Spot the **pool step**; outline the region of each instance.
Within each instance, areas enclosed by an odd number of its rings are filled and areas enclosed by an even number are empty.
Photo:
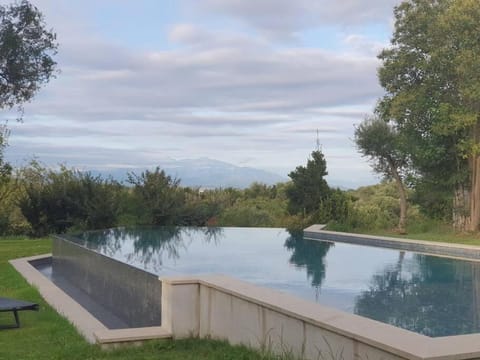
[[[172,334],[162,327],[158,326],[156,327],[128,328],[126,329],[100,330],[93,332],[97,343],[103,346],[107,346],[142,342],[146,340],[161,339],[165,339],[172,338]]]

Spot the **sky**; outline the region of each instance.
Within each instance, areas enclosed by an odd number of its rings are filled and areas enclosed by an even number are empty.
[[[239,165],[268,170],[285,176],[298,165],[303,165],[316,147],[317,134],[327,161],[328,181],[334,185],[348,184],[359,186],[378,182],[366,160],[359,155],[353,141],[354,126],[370,114],[382,92],[377,79],[377,70],[380,64],[376,56],[388,44],[393,28],[393,9],[397,0],[83,0],[31,0],[44,15],[47,26],[56,32],[59,48],[56,58],[60,72],[25,107],[23,122],[15,122],[15,114],[3,112],[11,131],[6,157],[17,166],[34,157],[50,167],[60,163],[83,169],[105,169],[122,167],[154,167],[165,159],[188,159],[206,157]]]

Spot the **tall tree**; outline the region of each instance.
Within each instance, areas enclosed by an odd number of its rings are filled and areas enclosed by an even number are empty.
[[[384,117],[394,120],[397,128],[409,142],[411,159],[415,170],[422,176],[440,180],[452,194],[455,219],[460,219],[461,226],[468,230],[478,231],[480,224],[480,40],[480,2],[472,0],[405,0],[395,10],[395,29],[391,42],[391,47],[384,50],[379,56],[383,63],[379,71],[380,83],[387,92],[377,109]]]
[[[398,133],[393,126],[380,118],[376,117],[371,117],[365,119],[355,130],[355,142],[360,152],[372,162],[374,170],[387,178],[393,178],[397,186],[399,196],[400,210],[398,229],[399,233],[406,233],[407,209],[407,194],[405,184],[402,175],[402,170],[407,166],[407,157],[401,148],[401,141]]]
[[[293,214],[303,213],[304,214],[311,214],[319,209],[323,200],[328,197],[330,190],[324,177],[328,174],[326,162],[323,153],[319,150],[311,152],[311,157],[307,162],[307,166],[299,166],[288,175],[292,181],[291,185],[287,188],[286,193],[288,200],[288,211]]]
[[[42,85],[48,82],[55,72],[56,63],[52,57],[57,53],[56,34],[47,29],[42,13],[34,6],[26,0],[22,1],[8,5],[0,5],[0,108],[12,108],[16,106],[21,107],[26,102],[30,101]]]

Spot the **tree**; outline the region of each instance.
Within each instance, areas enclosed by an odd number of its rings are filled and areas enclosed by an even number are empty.
[[[391,47],[384,50],[379,56],[383,63],[379,71],[380,82],[386,92],[377,109],[384,118],[392,119],[410,146],[409,154],[414,169],[420,176],[442,182],[446,189],[452,193],[454,218],[458,225],[468,230],[478,231],[480,224],[480,61],[480,38],[477,33],[480,20],[480,2],[473,0],[405,0],[395,10],[395,29],[391,42]]]
[[[17,105],[20,114],[19,121],[22,117],[23,104],[31,100],[42,85],[48,82],[55,72],[56,63],[52,58],[57,52],[56,36],[51,30],[47,30],[43,17],[39,10],[27,1],[23,0],[10,5],[0,5],[0,109],[11,109]],[[0,126],[0,182],[10,181],[12,168],[4,159],[4,151],[6,147],[9,133],[6,123]],[[4,196],[0,195],[0,202],[4,205],[2,201]]]
[[[387,178],[393,178],[397,186],[399,196],[400,210],[400,214],[398,226],[398,231],[403,234],[406,233],[407,202],[407,194],[403,178],[401,174],[407,163],[407,158],[405,154],[401,149],[401,143],[399,134],[392,125],[377,117],[371,117],[366,119],[354,130],[355,142],[360,152],[372,162],[374,171],[385,176]]]
[[[326,181],[324,178],[328,173],[325,159],[323,153],[319,150],[311,152],[311,157],[307,162],[307,166],[299,166],[288,175],[292,181],[291,185],[287,188],[286,193],[288,200],[288,211],[292,214],[296,214],[303,213],[305,216],[311,214],[318,210],[323,200],[325,200],[329,194],[330,190]]]
[[[132,173],[128,173],[128,182],[134,186],[133,192],[141,202],[147,217],[146,223],[153,225],[181,225],[183,211],[185,206],[185,194],[183,190],[180,186],[180,180],[169,176],[164,171],[157,167],[154,171],[147,170],[139,175]]]
[[[0,186],[10,181],[11,174],[12,172],[12,168],[10,164],[4,160],[3,156],[3,152],[7,144],[9,132],[8,128],[4,125],[0,125]],[[0,203],[3,198],[3,191],[0,195]]]
[[[47,29],[43,16],[40,11],[26,0],[22,0],[18,3],[7,5],[0,5],[0,108],[9,109],[17,105],[21,111],[23,103],[30,101],[42,85],[48,82],[55,72],[56,63],[52,58],[57,52],[56,34]]]

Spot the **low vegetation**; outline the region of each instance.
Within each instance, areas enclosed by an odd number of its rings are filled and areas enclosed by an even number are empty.
[[[25,236],[40,237],[55,233],[74,232],[120,226],[176,225],[195,226],[283,227],[297,231],[315,223],[327,224],[330,230],[400,235],[407,232],[410,236],[442,229],[442,233],[455,235],[451,222],[451,198],[445,193],[431,195],[424,186],[406,188],[408,203],[405,217],[399,205],[398,184],[388,180],[376,185],[361,187],[354,190],[344,190],[330,187],[324,178],[327,174],[326,162],[321,151],[314,151],[305,166],[299,166],[289,174],[292,181],[273,185],[255,183],[245,189],[224,188],[214,189],[201,189],[181,186],[181,180],[173,178],[160,169],[148,170],[140,174],[129,174],[129,182],[123,183],[62,166],[57,170],[46,168],[35,161],[23,168],[15,169],[7,168],[0,180],[0,236]],[[401,229],[397,226],[403,216],[408,220]]]

